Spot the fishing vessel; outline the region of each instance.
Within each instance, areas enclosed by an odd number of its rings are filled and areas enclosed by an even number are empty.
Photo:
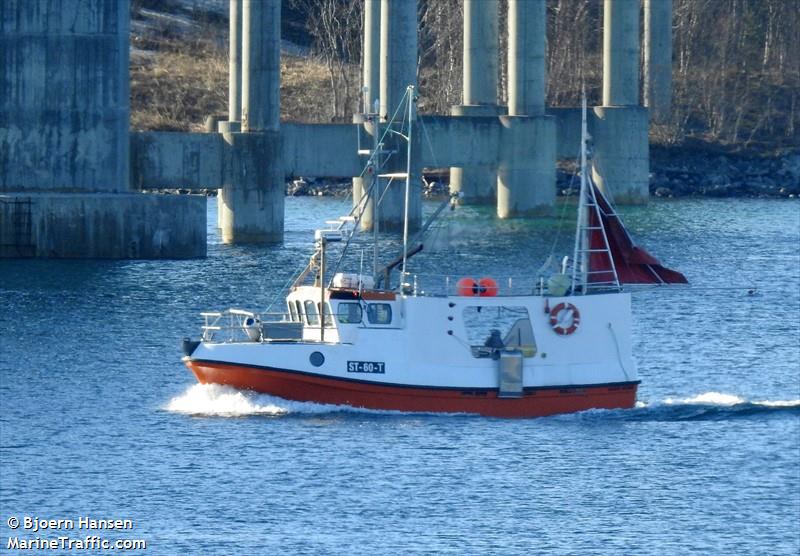
[[[559,267],[547,276],[528,269],[530,279],[511,283],[489,277],[461,277],[446,281],[443,292],[423,291],[419,277],[410,271],[409,259],[422,248],[422,243],[408,238],[408,211],[414,92],[410,87],[405,96],[407,123],[400,134],[408,144],[407,173],[381,174],[383,144],[378,138],[367,165],[374,184],[351,213],[315,232],[313,256],[285,295],[285,310],[278,316],[239,309],[202,313],[205,320],[200,340],[184,339],[184,362],[202,384],[222,384],[294,400],[381,410],[469,413],[500,417],[532,417],[599,408],[633,408],[639,381],[633,350],[630,284],[666,284],[687,282],[683,275],[668,268],[633,242],[608,198],[591,180],[584,100],[578,216],[572,255],[564,257]],[[339,272],[338,264],[329,264],[331,246],[339,245],[339,262],[357,233],[365,208],[371,202],[376,212],[383,194],[398,178],[405,178],[405,223],[401,255],[379,271],[376,263],[371,273],[364,273],[363,256],[357,272]],[[378,261],[376,232],[374,261]],[[392,131],[390,121],[382,137]]]

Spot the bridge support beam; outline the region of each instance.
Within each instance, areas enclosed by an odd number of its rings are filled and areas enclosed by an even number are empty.
[[[605,0],[604,8],[603,87],[603,106],[594,109],[596,119],[594,132],[595,156],[595,178],[599,186],[619,203],[640,204],[646,203],[649,197],[649,157],[647,112],[639,106],[639,0]]]

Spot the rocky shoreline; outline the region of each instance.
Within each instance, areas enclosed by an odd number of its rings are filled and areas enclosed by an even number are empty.
[[[770,157],[706,152],[701,150],[652,147],[651,154],[650,194],[655,197],[701,197],[800,198],[800,152]],[[287,185],[287,196],[347,196],[350,191],[350,181],[311,180],[295,180]],[[575,163],[560,164],[557,173],[557,193],[562,196],[574,194],[577,181]],[[423,195],[427,198],[441,198],[448,194],[448,175],[430,176],[423,188]]]
[[[659,197],[682,197],[686,196],[719,197],[791,198],[800,197],[800,151],[776,156],[762,156],[741,154],[717,153],[687,148],[651,148],[651,169],[650,194]]]
[[[800,198],[800,151],[771,157],[764,156],[711,152],[700,149],[651,147],[650,194],[655,197],[675,198],[680,197],[783,198]],[[287,183],[286,196],[324,196],[345,197],[351,193],[351,180],[309,179],[298,178]],[[562,163],[557,170],[557,193],[561,196],[568,196],[576,193],[575,163]],[[444,198],[449,192],[447,173],[428,175],[423,190],[424,198]],[[161,191],[172,193],[190,193],[188,189]],[[216,195],[216,190],[211,189],[202,191],[208,196]]]

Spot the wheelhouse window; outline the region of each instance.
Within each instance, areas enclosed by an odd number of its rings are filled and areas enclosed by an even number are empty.
[[[363,314],[361,306],[359,303],[347,302],[342,302],[338,304],[337,311],[337,319],[339,323],[346,324],[357,324],[362,322]]]
[[[294,302],[290,301],[287,303],[291,322],[299,322],[300,320],[298,313],[297,308]]]
[[[305,310],[306,320],[307,324],[312,325],[319,325],[319,320],[318,313],[316,305],[312,300],[306,300],[304,304]]]
[[[333,322],[332,311],[330,304],[326,302],[325,304],[324,311],[325,318],[324,321],[326,326],[333,326]],[[317,302],[317,306],[321,314],[322,310],[322,306]]]
[[[392,323],[392,309],[390,304],[382,303],[371,303],[367,305],[367,316],[370,324],[387,325]]]

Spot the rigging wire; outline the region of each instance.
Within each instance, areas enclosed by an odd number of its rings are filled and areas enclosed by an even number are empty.
[[[345,256],[350,245],[353,239],[357,234],[358,230],[358,225],[362,216],[366,209],[368,204],[366,201],[371,197],[373,188],[378,182],[376,179],[370,186],[365,196],[364,194],[359,202],[359,206],[363,203],[356,218],[352,232],[350,233],[344,246],[341,251],[340,255],[335,264],[333,265],[331,273],[331,280],[328,286],[329,288],[333,278]]]
[[[556,234],[552,243],[550,251],[551,256],[555,256],[555,249],[558,242],[561,238],[563,230],[563,225],[566,218],[566,210],[568,205],[569,197],[567,196],[563,196],[563,200],[561,204],[561,211],[557,225]],[[569,184],[569,190],[572,191],[576,176],[574,172],[571,176]]]
[[[348,217],[358,213],[353,231],[350,235],[341,255],[334,268],[334,273],[341,262],[352,239],[356,234],[358,230],[358,223],[366,208],[366,200],[370,198],[374,185],[380,181],[375,179],[367,191],[362,197],[358,204],[353,207],[348,214]],[[300,267],[282,287],[267,307],[267,313],[287,289],[289,285],[298,279],[308,267],[312,263],[308,263]],[[382,144],[391,131],[391,125],[396,119],[408,96],[408,90],[407,88],[380,138],[379,144]],[[378,152],[372,152],[358,177],[363,178],[369,168],[373,167],[375,172],[379,172],[380,168],[377,162]],[[352,188],[351,188],[344,200],[351,198],[352,194]],[[390,152],[387,162],[391,156]]]

